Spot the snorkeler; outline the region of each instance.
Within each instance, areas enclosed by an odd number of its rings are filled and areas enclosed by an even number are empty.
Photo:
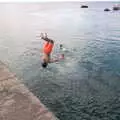
[[[45,41],[43,48],[43,54],[42,61],[43,59],[42,66],[44,68],[46,68],[49,62],[50,63],[51,63],[59,61],[60,59],[64,59],[64,54],[61,54],[59,57],[59,58],[52,60],[51,57],[51,53],[53,49],[54,45],[54,41],[52,39],[48,38],[46,32],[44,36],[42,32],[40,36],[41,38],[41,39]]]

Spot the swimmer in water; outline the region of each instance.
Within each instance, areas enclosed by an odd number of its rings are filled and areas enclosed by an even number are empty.
[[[63,45],[61,43],[60,45],[60,49],[63,49]]]
[[[41,39],[45,41],[43,48],[43,54],[42,61],[43,59],[42,66],[44,68],[46,68],[48,65],[48,63],[51,63],[59,61],[60,59],[64,59],[64,54],[61,54],[58,59],[53,59],[55,60],[51,59],[51,53],[53,49],[54,45],[54,41],[52,39],[48,38],[46,32],[44,36],[42,32],[40,36],[41,38]]]
[[[59,48],[60,46],[60,50],[65,51],[66,53],[67,49],[63,47],[63,44],[60,44]]]

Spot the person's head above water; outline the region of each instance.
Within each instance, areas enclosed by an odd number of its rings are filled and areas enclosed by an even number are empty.
[[[60,45],[60,49],[62,49],[63,45],[61,43]]]
[[[48,63],[44,61],[45,62],[41,62],[43,63],[41,64],[43,68],[46,68],[48,65]]]

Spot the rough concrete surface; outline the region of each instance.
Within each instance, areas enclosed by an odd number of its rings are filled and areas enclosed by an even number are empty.
[[[0,120],[57,120],[57,119],[53,114],[53,113],[48,110],[39,100],[39,99],[32,94],[26,87],[26,86],[19,81],[16,76],[16,75],[10,72],[9,69],[4,63],[0,62]]]

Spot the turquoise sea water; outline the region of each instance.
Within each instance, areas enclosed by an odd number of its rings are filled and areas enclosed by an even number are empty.
[[[90,7],[87,9],[82,9],[79,7],[83,4],[78,2],[72,2],[66,3],[60,2],[62,3],[38,3],[30,4],[26,3],[16,4],[0,4],[0,12],[1,16],[0,23],[0,59],[10,66],[11,70],[17,74],[34,94],[57,116],[61,120],[120,120],[120,11],[116,11],[104,12],[104,8],[113,8],[111,7],[117,3],[113,2],[93,2],[85,3]],[[43,42],[37,36],[41,32],[47,32],[50,37],[55,40],[55,46],[53,54],[53,57],[60,53],[59,48],[59,44],[62,43],[66,49],[67,48],[68,52],[64,52],[65,56],[65,60],[57,63],[50,64],[47,69],[42,69],[41,66],[40,56],[42,55],[41,50]]]

